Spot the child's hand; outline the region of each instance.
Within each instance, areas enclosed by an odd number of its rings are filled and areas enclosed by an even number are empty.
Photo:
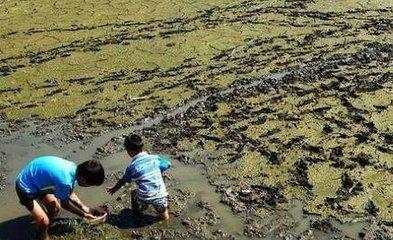
[[[107,208],[101,207],[94,207],[96,208],[91,208],[89,214],[94,215],[92,216],[98,217],[103,216],[108,211]]]
[[[171,180],[171,175],[167,172],[163,172],[162,175],[163,178],[166,179]]]
[[[88,220],[93,220],[97,218],[97,217],[92,214],[88,213],[85,213],[83,217]]]
[[[116,184],[116,185],[110,188],[111,187],[107,187],[106,189],[109,194],[112,195],[118,191],[125,183],[126,182],[122,179],[120,179]]]

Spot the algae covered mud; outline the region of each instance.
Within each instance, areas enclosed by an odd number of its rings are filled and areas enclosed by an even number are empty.
[[[122,135],[133,131],[143,134],[150,150],[171,155],[175,162],[171,179],[167,180],[171,198],[172,221],[158,224],[148,213],[139,223],[130,212],[129,188],[114,198],[105,196],[103,187],[80,194],[94,204],[108,203],[114,212],[106,225],[90,226],[76,220],[59,220],[52,229],[53,239],[182,239],[391,239],[393,235],[393,89],[393,24],[392,1],[336,1],[229,1],[120,1],[109,1],[1,1],[0,16],[0,178],[1,184],[0,239],[25,239],[31,229],[22,234],[19,227],[30,223],[16,203],[12,183],[15,171],[34,155],[48,153],[56,154],[78,161],[93,158],[100,159],[108,170],[108,182],[114,181],[128,163],[121,147]]]

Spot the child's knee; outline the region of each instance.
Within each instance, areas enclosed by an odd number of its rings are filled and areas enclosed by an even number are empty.
[[[60,205],[58,199],[52,194],[47,194],[42,198],[40,199],[42,203],[44,203],[46,205]]]
[[[53,217],[54,217],[58,215],[60,211],[61,207],[58,201],[54,201],[56,202],[51,202],[48,207],[48,211],[52,218]]]
[[[45,216],[40,216],[42,217],[38,217],[38,219],[36,221],[39,228],[45,229],[49,227],[50,226],[50,222],[49,218]]]
[[[48,217],[52,218],[57,216],[61,208],[61,206],[58,200],[51,194],[47,194],[41,201],[43,202],[49,215],[51,215]]]

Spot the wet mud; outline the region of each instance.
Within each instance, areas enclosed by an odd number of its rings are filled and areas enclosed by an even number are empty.
[[[329,61],[303,68],[300,73],[295,71],[287,74],[274,85],[262,83],[250,88],[242,88],[222,95],[218,94],[208,98],[205,103],[191,108],[184,114],[171,121],[159,125],[153,135],[158,132],[172,141],[166,147],[175,146],[174,152],[187,152],[208,168],[210,182],[223,194],[223,202],[231,206],[232,210],[244,218],[252,216],[244,230],[247,237],[267,237],[266,230],[281,222],[288,223],[290,219],[280,219],[264,225],[258,222],[261,212],[289,207],[294,199],[302,199],[303,204],[301,216],[308,221],[310,230],[297,232],[289,226],[284,227],[275,232],[274,236],[305,236],[310,233],[311,238],[347,237],[347,233],[351,227],[342,227],[346,224],[356,222],[371,222],[383,236],[388,237],[391,233],[383,229],[391,225],[391,187],[382,182],[391,180],[391,158],[384,159],[385,148],[389,148],[383,139],[384,131],[389,130],[373,121],[373,109],[365,110],[355,107],[353,102],[362,94],[376,91],[384,87],[371,90],[361,84],[364,80],[359,76],[349,76],[344,72],[354,72],[363,54],[370,55],[366,48],[360,53],[347,56],[334,63],[341,69],[338,77],[348,79],[345,83],[346,89],[353,89],[353,96],[348,96],[348,90],[340,94],[340,83],[335,87],[323,92],[324,86],[338,78],[325,66],[332,66]],[[230,105],[232,110],[220,111],[220,105]],[[375,78],[383,81],[374,84],[384,86],[383,73]],[[341,108],[342,113],[332,113],[331,109]],[[251,224],[255,224],[260,228],[248,230]],[[377,57],[376,61],[381,61],[380,66],[387,60]],[[356,235],[361,236],[363,230],[359,229]],[[363,61],[360,66],[364,67],[367,63]],[[340,231],[334,224],[341,225]],[[304,89],[309,90],[304,95]]]
[[[92,226],[75,219],[60,219],[51,231],[55,239],[130,239],[390,239],[393,235],[393,187],[388,183],[393,181],[392,78],[392,7],[389,1],[345,1],[329,5],[324,1],[250,1],[163,2],[159,12],[151,3],[133,3],[139,14],[117,8],[119,1],[104,3],[97,1],[91,5],[54,6],[65,11],[64,19],[53,21],[55,15],[47,15],[48,23],[41,19],[43,3],[4,4],[8,12],[0,20],[0,24],[6,26],[14,19],[35,16],[33,23],[18,21],[13,30],[5,26],[0,32],[0,179],[1,199],[8,210],[1,210],[0,237],[6,239],[25,239],[14,234],[16,228],[27,221],[12,195],[12,179],[18,168],[33,155],[52,153],[77,161],[94,158],[101,160],[109,173],[107,185],[113,183],[128,163],[122,145],[122,136],[131,132],[143,134],[148,150],[167,154],[174,159],[174,167],[166,181],[170,194],[172,220],[167,223],[158,222],[151,210],[138,222],[132,214],[130,194],[132,186],[113,198],[104,195],[104,187],[82,193],[82,197],[95,204],[105,204],[113,211],[106,225]],[[91,10],[98,12],[87,19],[79,14]],[[69,23],[69,16],[81,20]],[[112,14],[108,9],[117,9]]]

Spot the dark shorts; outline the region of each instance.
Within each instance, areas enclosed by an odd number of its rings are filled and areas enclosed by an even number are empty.
[[[132,198],[132,204],[133,210],[137,212],[137,213],[141,213],[141,212],[146,210],[149,206],[151,206],[159,213],[163,213],[167,210],[168,206],[168,198],[166,197],[156,198],[158,199],[144,200],[139,198],[136,191],[133,191]]]
[[[24,206],[30,211],[32,211],[34,207],[34,200],[39,200],[41,199],[47,194],[53,193],[53,191],[41,192],[43,193],[35,194],[30,194],[25,192],[19,187],[18,183],[15,183],[15,188],[17,195],[19,199],[20,204]]]
[[[159,198],[150,200],[144,200],[137,198],[136,200],[140,211],[143,211],[147,209],[149,205],[153,206],[154,209],[159,213],[164,213],[168,207],[168,201],[167,197],[161,197],[163,198]]]
[[[15,187],[15,189],[18,197],[19,199],[20,204],[24,206],[30,211],[32,211],[34,206],[34,202],[33,202],[36,197],[30,194],[25,193],[18,185],[16,182]]]

